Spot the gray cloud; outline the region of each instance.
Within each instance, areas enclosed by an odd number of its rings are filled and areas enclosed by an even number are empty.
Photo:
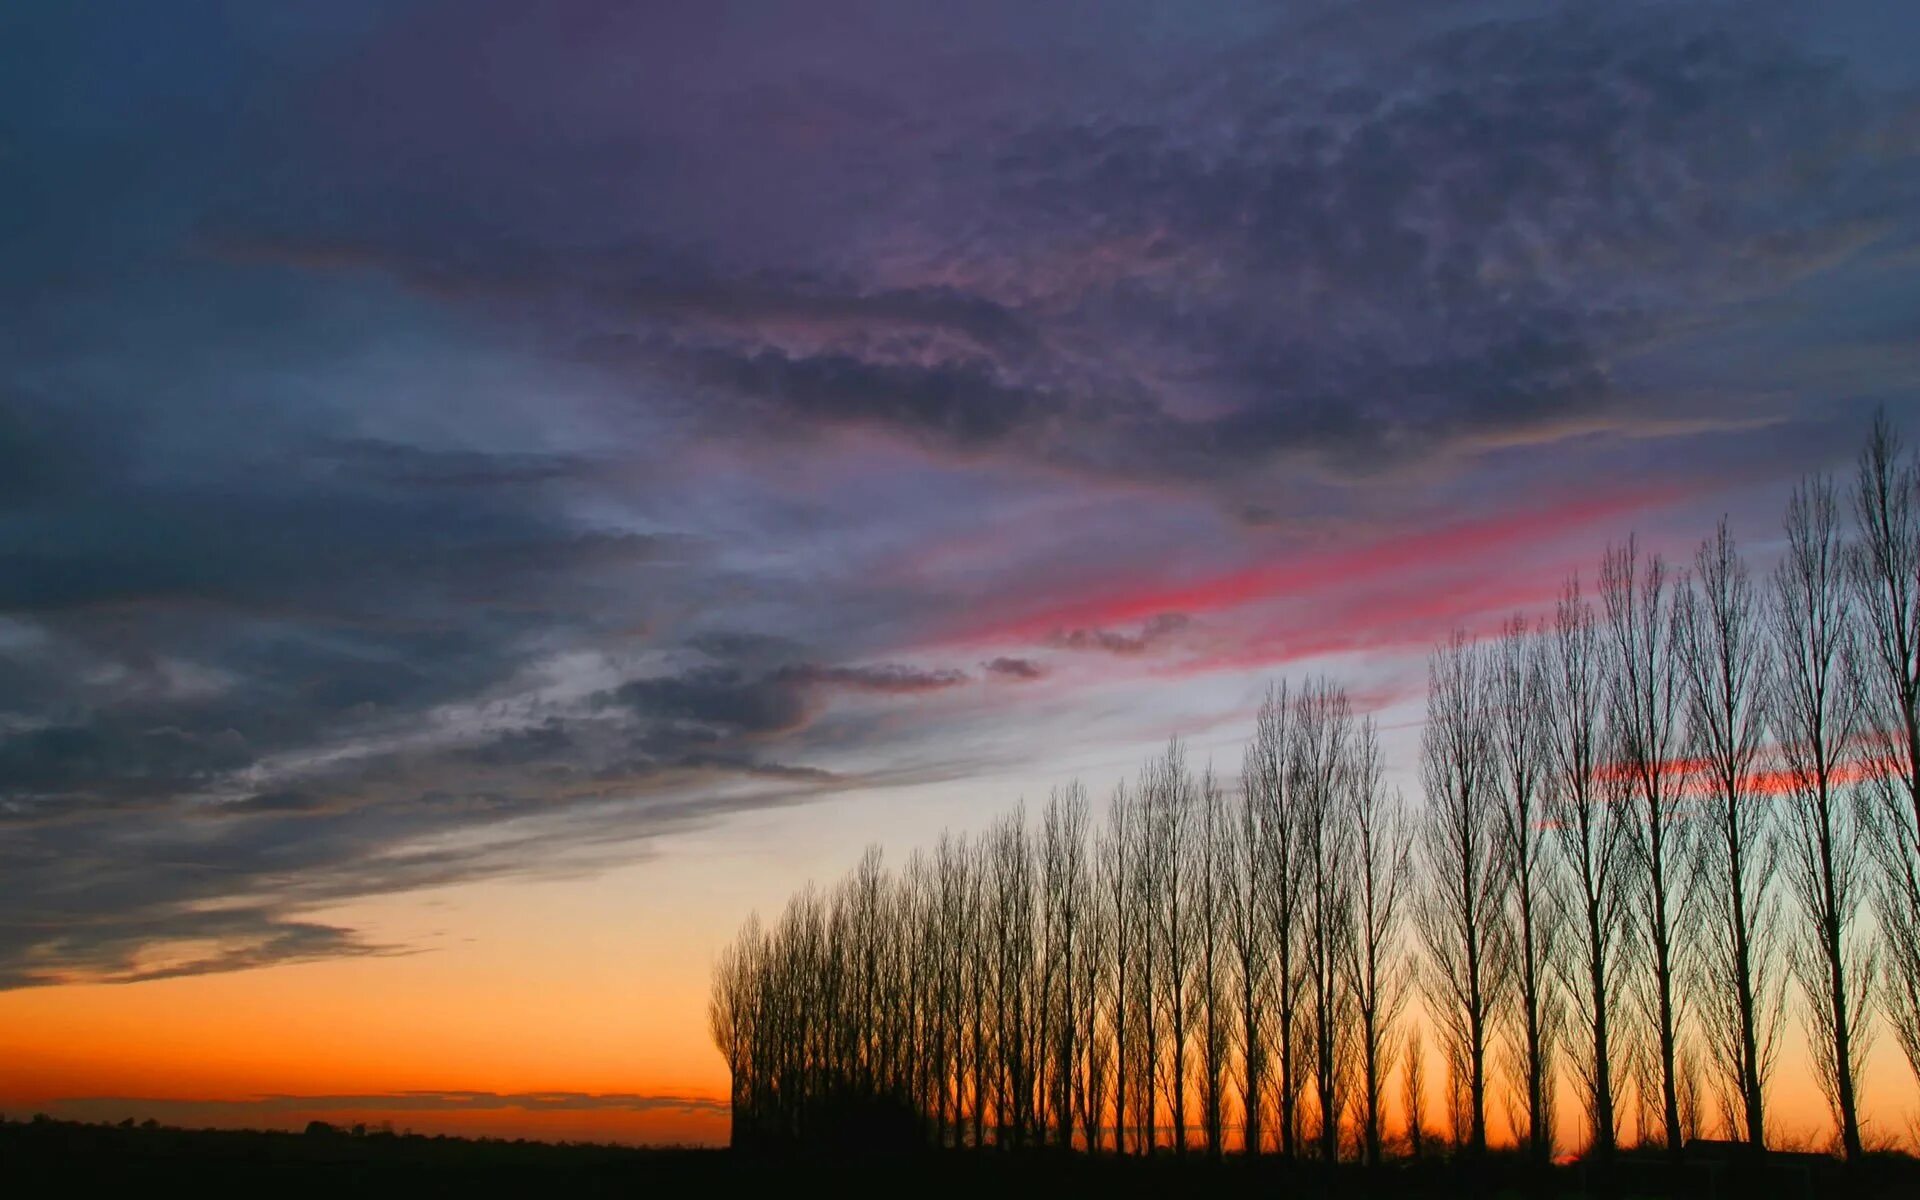
[[[1135,655],[1144,653],[1191,624],[1191,619],[1186,613],[1160,613],[1148,619],[1134,633],[1102,628],[1080,628],[1056,631],[1049,636],[1048,644],[1060,649],[1080,651],[1098,651],[1118,655]]]
[[[970,678],[963,672],[952,669],[931,670],[899,664],[881,664],[862,666],[825,666],[817,664],[801,664],[777,670],[771,678],[777,682],[847,688],[858,691],[888,694],[910,694],[944,690],[966,683]]]
[[[458,282],[551,304],[592,360],[671,389],[709,390],[736,403],[721,411],[797,435],[843,424],[880,428],[937,451],[1036,458],[1053,466],[1223,490],[1235,511],[1273,501],[1265,477],[1278,461],[1376,485],[1393,468],[1640,425],[1657,415],[1619,385],[1613,364],[1709,305],[1777,289],[1900,210],[1915,184],[1873,152],[1876,113],[1843,71],[1802,51],[1762,21],[1736,30],[1713,15],[1634,7],[1600,16],[1573,6],[1534,17],[1409,24],[1396,36],[1340,41],[1315,65],[1277,54],[1295,30],[1175,74],[1145,99],[1039,103],[1012,136],[985,138],[963,111],[927,133],[943,151],[934,179],[870,146],[907,194],[933,187],[933,213],[867,198],[863,218],[913,250],[897,262],[851,246],[802,268],[739,267],[659,237],[626,237],[591,254],[521,238],[475,240],[435,253],[431,237],[366,244],[359,257],[406,279]],[[982,214],[942,229],[941,205],[983,203]],[[929,287],[882,282],[915,270],[943,278]],[[842,115],[866,128],[886,103]],[[1700,414],[1737,426],[1750,412]]]
[[[1044,677],[1047,671],[1040,664],[1029,659],[1010,656],[998,656],[981,664],[983,670],[995,678],[1017,682],[1030,682]]]

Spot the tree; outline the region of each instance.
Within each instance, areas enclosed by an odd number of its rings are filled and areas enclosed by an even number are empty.
[[[1204,1145],[1210,1157],[1220,1157],[1225,1143],[1225,1111],[1232,1022],[1228,912],[1233,891],[1230,821],[1223,792],[1210,765],[1201,776],[1198,795],[1199,811],[1193,908],[1198,925],[1199,1085]]]
[[[1854,609],[1864,636],[1859,661],[1866,710],[1863,719],[1876,769],[1869,773],[1865,827],[1879,871],[1874,894],[1888,958],[1884,996],[1887,1019],[1913,1071],[1920,1077],[1920,508],[1920,470],[1882,412],[1878,414],[1857,468],[1854,507],[1861,534],[1858,550],[1850,557]]]
[[[1113,1149],[1117,1155],[1128,1152],[1129,1076],[1137,1050],[1133,1044],[1138,1037],[1134,1021],[1135,976],[1139,973],[1141,932],[1136,905],[1134,807],[1123,784],[1115,788],[1099,850],[1103,921],[1110,938],[1110,967],[1106,974],[1108,987],[1106,1003],[1113,1054],[1114,1085],[1112,1105]]]
[[[1027,985],[1034,952],[1032,916],[1033,881],[1023,808],[1018,808],[991,827],[987,840],[990,870],[986,916],[991,943],[995,1004],[993,1027],[995,1052],[994,1093],[998,1137],[1013,1146],[1024,1146],[1033,1130],[1034,1063],[1032,1053],[1032,995]]]
[[[1417,1024],[1409,1029],[1403,1054],[1403,1106],[1409,1154],[1417,1160],[1423,1157],[1426,1137],[1425,1062],[1425,1047]]]
[[[1548,717],[1549,774],[1546,782],[1547,812],[1570,884],[1569,954],[1561,965],[1570,992],[1579,999],[1584,1052],[1573,1060],[1588,1116],[1588,1151],[1604,1163],[1612,1157],[1617,1140],[1617,1105],[1614,1082],[1618,1039],[1614,1027],[1630,893],[1626,872],[1626,776],[1606,768],[1604,651],[1593,610],[1575,578],[1569,580],[1556,607],[1548,649],[1543,705]]]
[[[1088,1152],[1099,1151],[1103,1122],[1107,1114],[1108,1081],[1113,1074],[1114,1045],[1107,1001],[1118,956],[1114,950],[1114,916],[1101,860],[1090,863],[1087,915],[1076,967],[1080,980],[1077,1002],[1082,1014],[1081,1062],[1077,1102],[1083,1143]]]
[[[1371,717],[1361,722],[1351,748],[1351,764],[1347,773],[1352,840],[1353,933],[1346,970],[1356,1025],[1362,1156],[1370,1166],[1383,1161],[1383,1092],[1398,1048],[1393,1032],[1406,1001],[1406,964],[1401,945],[1401,929],[1406,897],[1412,885],[1412,831],[1401,796],[1383,786],[1378,733]],[[1419,1066],[1409,1063],[1414,1088],[1418,1086]]]
[[[1689,929],[1684,880],[1690,844],[1681,808],[1681,776],[1676,758],[1684,743],[1682,685],[1674,654],[1674,613],[1666,565],[1658,554],[1643,558],[1633,537],[1622,546],[1610,547],[1603,560],[1600,583],[1610,655],[1609,716],[1618,769],[1627,777],[1637,814],[1627,827],[1641,886],[1635,889],[1641,908],[1643,938],[1651,972],[1643,997],[1651,1027],[1665,1144],[1676,1155],[1685,1143],[1680,1101],[1682,1013],[1676,988],[1678,948]]]
[[[1767,705],[1771,683],[1770,650],[1754,585],[1723,517],[1714,537],[1702,543],[1695,557],[1695,580],[1678,590],[1678,655],[1683,671],[1692,757],[1704,778],[1702,825],[1694,889],[1702,900],[1699,1006],[1708,1053],[1721,1078],[1726,1125],[1758,1150],[1765,1146],[1764,1093],[1775,1055],[1775,1035],[1784,995],[1776,963],[1780,908],[1772,881],[1779,867],[1777,831],[1769,798],[1760,785],[1768,734]]]
[[[1041,842],[1045,964],[1041,994],[1050,1059],[1047,1068],[1051,1075],[1050,1100],[1054,1140],[1062,1149],[1071,1146],[1075,1122],[1075,1082],[1084,1043],[1093,1035],[1085,1018],[1089,1010],[1080,998],[1080,963],[1088,936],[1086,836],[1089,809],[1085,791],[1077,781],[1051,796],[1043,817]]]
[[[936,848],[934,869],[938,914],[936,996],[937,1019],[936,1060],[940,1067],[935,1116],[937,1141],[957,1145],[963,1141],[964,1085],[970,1070],[967,1037],[967,991],[971,913],[970,854],[965,839],[943,833]]]
[[[1487,1048],[1492,1019],[1507,984],[1509,959],[1503,909],[1505,873],[1501,867],[1493,737],[1486,700],[1483,657],[1477,645],[1458,632],[1430,657],[1426,725],[1421,748],[1421,775],[1428,804],[1421,831],[1421,851],[1428,882],[1416,918],[1429,957],[1424,975],[1430,1016],[1441,1033],[1443,1049],[1459,1091],[1464,1120],[1457,1133],[1467,1153],[1480,1157],[1486,1150]]]
[[[993,962],[988,934],[986,882],[991,864],[987,839],[981,838],[966,844],[965,892],[962,943],[966,948],[964,976],[965,1020],[969,1074],[968,1111],[971,1121],[971,1144],[981,1148],[985,1143],[993,1063],[992,1027],[989,1022],[989,1000],[993,987]]]
[[[1158,972],[1153,983],[1159,994],[1159,1009],[1165,1032],[1166,1052],[1155,1056],[1164,1075],[1159,1084],[1167,1098],[1175,1153],[1184,1154],[1188,1148],[1191,1071],[1190,1055],[1198,1012],[1196,972],[1201,929],[1192,882],[1197,870],[1194,780],[1186,769],[1184,748],[1176,738],[1145,776],[1142,789],[1150,804],[1148,855],[1155,884],[1153,910],[1157,926],[1156,945]]]
[[[1243,758],[1240,799],[1231,831],[1232,868],[1229,913],[1229,934],[1233,958],[1240,1072],[1238,1097],[1242,1121],[1243,1152],[1255,1156],[1263,1150],[1266,1071],[1269,1050],[1265,1016],[1270,997],[1271,930],[1265,914],[1272,886],[1267,848],[1264,764],[1256,748],[1250,745]],[[1266,724],[1267,705],[1262,706],[1260,722]]]
[[[1299,1135],[1298,1101],[1304,1083],[1299,1043],[1302,986],[1305,975],[1301,948],[1302,890],[1296,814],[1293,709],[1285,683],[1270,688],[1257,717],[1254,740],[1249,752],[1259,788],[1263,858],[1267,866],[1266,909],[1275,1049],[1277,1053],[1278,1131],[1281,1153],[1290,1158],[1297,1154]]]
[[[1159,807],[1156,801],[1152,766],[1143,771],[1132,794],[1135,812],[1130,820],[1132,866],[1129,902],[1139,953],[1131,993],[1134,1055],[1132,1061],[1135,1123],[1134,1139],[1139,1152],[1151,1155],[1157,1149],[1159,1108],[1162,1019],[1160,1001],[1165,963],[1160,897],[1164,889],[1164,859],[1160,851]]]
[[[1308,1024],[1320,1157],[1328,1163],[1337,1161],[1351,1046],[1348,1038],[1352,997],[1347,974],[1353,941],[1349,772],[1351,768],[1352,714],[1346,694],[1326,678],[1310,680],[1296,696],[1294,717],[1298,858],[1304,892],[1302,932],[1308,992]]]
[[[1489,680],[1493,735],[1499,774],[1498,839],[1506,878],[1507,923],[1513,934],[1514,1002],[1516,1006],[1514,1059],[1526,1112],[1519,1133],[1531,1157],[1541,1165],[1552,1159],[1554,1063],[1564,1021],[1557,970],[1563,947],[1556,866],[1544,820],[1544,795],[1550,759],[1548,711],[1542,704],[1548,677],[1543,638],[1535,636],[1523,616],[1509,620],[1491,655]]]
[[[1774,707],[1790,830],[1788,864],[1801,918],[1792,964],[1811,1005],[1810,1047],[1818,1080],[1831,1105],[1847,1159],[1857,1161],[1862,1153],[1857,1103],[1858,1079],[1865,1048],[1865,1018],[1875,966],[1873,946],[1854,926],[1865,895],[1864,854],[1856,811],[1847,794],[1862,731],[1858,662],[1850,599],[1842,577],[1844,553],[1832,484],[1817,477],[1795,489],[1784,521],[1788,548],[1774,575],[1773,636],[1780,662]]]
[[[730,1118],[730,1144],[742,1145],[742,1118],[751,1112],[755,1101],[749,1090],[754,1077],[752,1054],[756,1040],[756,992],[762,969],[762,934],[757,917],[751,915],[735,941],[723,949],[715,964],[709,1007],[709,1028],[715,1044],[725,1060],[729,1076]]]

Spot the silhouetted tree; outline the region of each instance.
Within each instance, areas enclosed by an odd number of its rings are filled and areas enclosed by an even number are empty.
[[[1137,899],[1140,889],[1135,880],[1137,839],[1133,828],[1134,806],[1123,784],[1116,788],[1109,810],[1099,856],[1103,915],[1112,943],[1106,1005],[1113,1049],[1114,1092],[1112,1106],[1113,1148],[1117,1155],[1127,1153],[1129,1121],[1129,1080],[1138,1051],[1135,1045],[1140,1036],[1135,1020],[1142,937]]]
[[[1268,1048],[1266,1018],[1270,995],[1271,926],[1266,916],[1273,886],[1270,876],[1264,775],[1265,766],[1256,747],[1249,747],[1244,757],[1239,802],[1231,833],[1232,873],[1230,903],[1230,937],[1235,970],[1237,1030],[1240,1060],[1239,1097],[1244,1153],[1258,1155],[1263,1147]],[[1265,725],[1272,695],[1261,708],[1259,721]]]
[[[1865,896],[1864,849],[1848,785],[1860,748],[1862,727],[1856,634],[1843,575],[1843,548],[1832,484],[1818,477],[1795,489],[1784,521],[1788,548],[1774,575],[1773,636],[1780,663],[1776,689],[1777,746],[1788,792],[1789,865],[1801,919],[1792,965],[1809,1000],[1810,1049],[1819,1082],[1832,1107],[1844,1152],[1851,1162],[1863,1154],[1857,1106],[1858,1077],[1865,1047],[1865,1014],[1875,967],[1872,945],[1854,926]]]
[[[1878,415],[1856,471],[1854,504],[1861,540],[1850,560],[1856,619],[1860,629],[1859,665],[1865,709],[1862,720],[1874,769],[1869,772],[1864,823],[1870,849],[1880,868],[1874,892],[1886,953],[1884,1011],[1911,1068],[1920,1077],[1920,506],[1920,469],[1882,412]]]
[[[735,941],[722,950],[715,964],[709,1008],[710,1032],[727,1065],[729,1080],[730,1116],[730,1141],[735,1145],[744,1145],[742,1119],[753,1113],[757,1099],[750,1090],[755,1080],[756,1010],[762,967],[760,959],[762,936],[757,918],[751,916]]]
[[[1507,983],[1509,958],[1504,916],[1504,884],[1498,825],[1497,770],[1481,650],[1458,632],[1430,658],[1426,726],[1421,747],[1421,775],[1428,802],[1421,830],[1421,857],[1427,874],[1426,888],[1415,914],[1428,956],[1425,978],[1429,1015],[1439,1029],[1456,1093],[1456,1138],[1470,1155],[1483,1155],[1486,1148],[1487,1049],[1492,1020]]]
[[[1347,974],[1354,940],[1351,818],[1352,716],[1346,694],[1327,679],[1311,679],[1295,699],[1296,825],[1303,898],[1302,934],[1308,992],[1307,1023],[1320,1157],[1327,1162],[1337,1161],[1349,1070],[1352,997]]]
[[[1383,1159],[1384,1090],[1399,1047],[1394,1030],[1406,1001],[1406,962],[1401,942],[1401,925],[1412,878],[1412,828],[1400,794],[1383,786],[1378,735],[1371,717],[1361,720],[1352,743],[1347,777],[1352,835],[1352,874],[1353,934],[1346,968],[1356,1026],[1361,1151],[1365,1162],[1377,1166]],[[1408,1065],[1415,1073],[1414,1086],[1418,1086],[1418,1064]]]
[[[1682,779],[1677,759],[1685,740],[1683,689],[1675,652],[1675,618],[1667,567],[1660,555],[1642,556],[1633,537],[1623,545],[1610,548],[1603,559],[1600,581],[1608,654],[1610,739],[1618,759],[1613,768],[1627,776],[1637,816],[1626,824],[1640,882],[1633,892],[1640,902],[1648,974],[1642,994],[1653,1045],[1652,1063],[1660,1092],[1660,1119],[1667,1149],[1677,1155],[1685,1142],[1680,1109],[1680,1069],[1684,1015],[1676,985],[1678,948],[1689,929],[1684,882],[1690,844],[1681,801]]]
[[[1055,1144],[1063,1148],[1071,1146],[1075,1122],[1075,1083],[1084,1042],[1093,1034],[1083,1019],[1087,1008],[1080,1000],[1080,964],[1087,938],[1087,837],[1088,805],[1084,789],[1077,782],[1051,797],[1043,818],[1041,884],[1043,896],[1045,969],[1043,973],[1041,1007],[1049,1033],[1052,1119]]]
[[[1033,887],[1032,868],[1023,809],[1018,808],[993,826],[988,832],[989,866],[987,917],[994,983],[993,1043],[995,1052],[994,1097],[997,1137],[1014,1146],[1024,1145],[1032,1132],[1034,1082],[1030,969],[1034,954],[1032,914]]]
[[[1266,881],[1267,945],[1271,956],[1268,975],[1273,1003],[1271,1039],[1277,1057],[1278,1133],[1281,1155],[1291,1158],[1297,1153],[1299,1138],[1299,1098],[1305,1082],[1300,1042],[1302,993],[1305,976],[1302,942],[1304,873],[1300,868],[1292,703],[1285,683],[1270,688],[1257,719],[1254,740],[1249,752],[1257,783]]]
[[[1225,1111],[1232,1027],[1232,990],[1229,976],[1228,907],[1233,888],[1229,817],[1223,792],[1210,765],[1201,775],[1198,790],[1199,820],[1197,833],[1193,907],[1199,927],[1196,969],[1198,985],[1199,1092],[1204,1144],[1210,1157],[1220,1157],[1225,1143]]]
[[[1619,1046],[1614,1021],[1623,969],[1630,882],[1626,870],[1626,776],[1606,766],[1606,680],[1603,648],[1592,605],[1583,597],[1577,578],[1569,580],[1558,603],[1548,644],[1544,697],[1549,726],[1549,771],[1546,788],[1548,821],[1561,850],[1572,913],[1567,925],[1572,952],[1561,965],[1570,991],[1579,999],[1583,1046],[1573,1059],[1587,1114],[1588,1150],[1604,1162],[1614,1153],[1618,1127],[1615,1070]]]
[[[1419,1027],[1416,1023],[1409,1029],[1403,1054],[1403,1110],[1409,1153],[1416,1160],[1424,1156],[1426,1137],[1426,1117],[1425,1073],[1426,1051]]]
[[[1779,921],[1777,893],[1771,884],[1779,868],[1777,832],[1770,801],[1757,780],[1765,764],[1771,651],[1755,589],[1724,517],[1714,535],[1696,553],[1695,579],[1678,592],[1679,661],[1683,669],[1691,753],[1702,774],[1702,826],[1693,887],[1703,902],[1697,999],[1708,1053],[1721,1078],[1726,1127],[1758,1149],[1765,1145],[1764,1091],[1775,1057],[1775,1032],[1783,1001],[1782,972],[1775,969]]]
[[[1507,923],[1513,936],[1514,1071],[1524,1103],[1524,1115],[1516,1129],[1535,1163],[1545,1164],[1553,1154],[1554,1065],[1564,1021],[1558,968],[1562,953],[1559,860],[1552,852],[1543,812],[1552,752],[1550,712],[1543,704],[1549,678],[1544,638],[1534,634],[1523,616],[1507,623],[1488,663],[1493,742],[1499,777],[1498,838],[1506,879]]]

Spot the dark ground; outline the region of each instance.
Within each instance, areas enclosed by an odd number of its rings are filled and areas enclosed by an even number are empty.
[[[1731,1200],[1797,1200],[1841,1196],[1891,1200],[1920,1199],[1920,1162],[1905,1156],[1876,1156],[1856,1172],[1816,1155],[1776,1155],[1758,1169],[1705,1159],[1675,1170],[1656,1158],[1624,1157],[1609,1189],[1578,1164],[1532,1175],[1516,1160],[1497,1155],[1475,1170],[1440,1160],[1390,1166],[1374,1172],[1346,1165],[1332,1173],[1268,1160],[1209,1163],[1202,1157],[1115,1160],[1107,1157],[952,1152],[875,1158],[750,1158],[719,1150],[653,1149],[382,1134],[197,1131],[41,1120],[0,1122],[0,1196],[163,1194],[276,1196],[322,1194],[349,1198],[395,1196],[672,1196],[706,1200],[780,1189],[792,1194],[976,1195],[998,1200],[1019,1196],[1184,1196],[1197,1195],[1415,1198],[1483,1195],[1566,1200],[1582,1197],[1708,1197]]]

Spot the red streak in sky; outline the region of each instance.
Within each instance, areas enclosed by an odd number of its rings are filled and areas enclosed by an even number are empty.
[[[1197,614],[1222,611],[1388,575],[1413,575],[1423,568],[1464,564],[1492,553],[1544,542],[1612,516],[1672,500],[1676,490],[1644,491],[1589,499],[1550,508],[1396,535],[1363,546],[1302,555],[1184,582],[1131,589],[1108,589],[1090,597],[1048,603],[1043,599],[1008,619],[979,625],[954,640],[964,643],[1034,643],[1059,630],[1124,626],[1170,612]]]
[[[1711,796],[1718,792],[1720,785],[1709,759],[1689,757],[1674,757],[1666,760],[1655,768],[1656,775],[1670,781],[1678,795]],[[1814,790],[1816,782],[1809,773],[1783,768],[1762,768],[1749,773],[1742,782],[1743,793],[1753,796],[1776,797]],[[1885,777],[1897,768],[1891,758],[1870,756],[1851,757],[1834,765],[1828,776],[1828,787],[1839,789]],[[1601,779],[1619,782],[1636,780],[1640,771],[1633,764],[1621,761],[1602,765],[1596,773]]]

